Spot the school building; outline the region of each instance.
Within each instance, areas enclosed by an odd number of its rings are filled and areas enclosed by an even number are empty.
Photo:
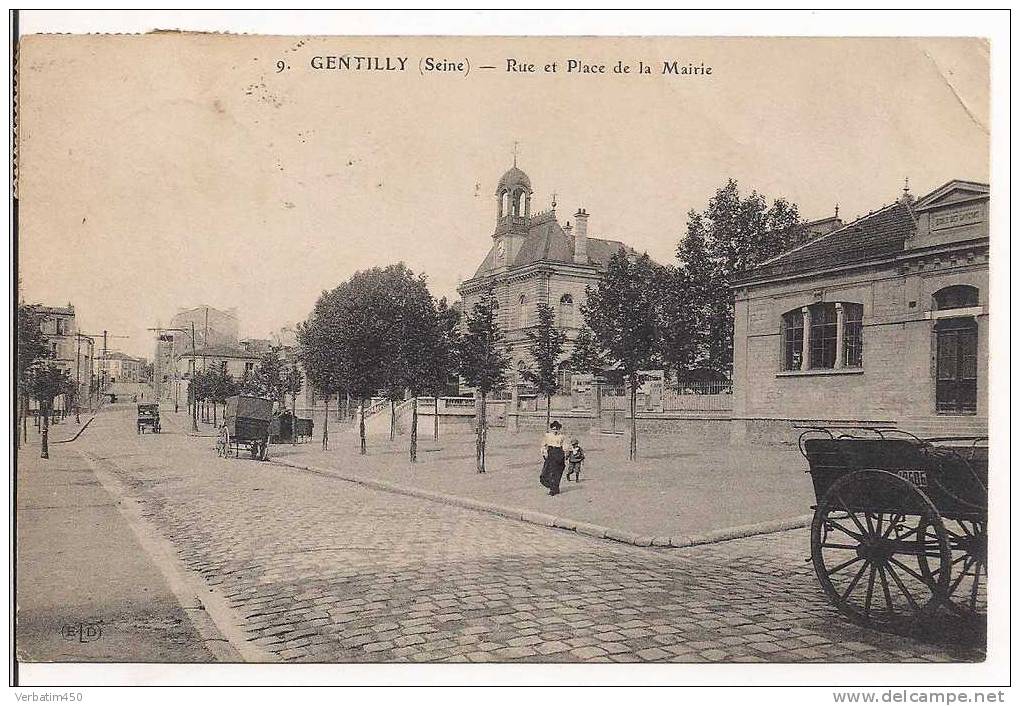
[[[816,237],[744,274],[732,284],[735,297],[733,435],[737,438],[784,441],[796,438],[796,425],[815,423],[853,423],[894,425],[922,436],[987,435],[989,285],[989,185],[955,179],[915,201],[906,189],[899,201]]]

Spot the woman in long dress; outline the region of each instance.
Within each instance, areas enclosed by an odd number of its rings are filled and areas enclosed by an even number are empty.
[[[544,461],[542,473],[540,479],[541,484],[549,489],[549,495],[557,495],[560,491],[559,486],[564,471],[566,454],[570,452],[567,438],[561,433],[562,425],[557,421],[553,421],[550,425],[550,430],[543,436],[542,453]]]

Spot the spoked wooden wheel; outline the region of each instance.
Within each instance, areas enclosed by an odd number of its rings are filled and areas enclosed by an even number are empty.
[[[945,605],[955,612],[967,618],[974,618],[987,614],[987,597],[985,588],[987,581],[987,529],[985,520],[961,519],[945,519],[944,523],[949,541],[951,557],[948,580],[943,597]],[[922,574],[937,581],[941,579],[942,567],[938,565],[929,565],[927,556],[920,556]],[[928,529],[926,541],[931,541],[931,533]]]
[[[858,621],[886,625],[916,621],[938,607],[949,584],[950,548],[948,535],[937,510],[928,498],[907,480],[887,471],[868,469],[848,473],[833,484],[815,511],[811,533],[812,559],[819,582],[832,603],[844,614]]]

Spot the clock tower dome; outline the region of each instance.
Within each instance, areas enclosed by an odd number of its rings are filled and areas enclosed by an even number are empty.
[[[495,241],[497,261],[495,266],[500,267],[510,266],[526,236],[530,222],[532,189],[530,179],[525,172],[517,167],[515,156],[514,164],[499,180],[495,194],[497,201],[496,226],[492,237]]]

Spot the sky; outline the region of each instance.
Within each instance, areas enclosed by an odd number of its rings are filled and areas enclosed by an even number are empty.
[[[455,299],[457,283],[471,276],[491,246],[497,181],[518,152],[518,164],[532,178],[534,211],[550,208],[554,192],[561,223],[582,207],[590,213],[589,234],[623,241],[663,262],[671,261],[690,209],[703,210],[715,189],[734,177],[743,189],[794,201],[805,219],[829,216],[837,203],[845,221],[897,199],[907,177],[917,197],[954,178],[987,182],[989,158],[988,44],[979,39],[447,38],[311,38],[159,34],[115,37],[34,36],[24,40],[19,61],[19,272],[24,300],[77,307],[80,330],[124,335],[115,344],[129,354],[152,357],[154,345],[147,328],[167,324],[177,309],[202,305],[238,309],[242,336],[264,337],[307,316],[319,294],[360,269],[400,261],[428,276],[433,293]],[[408,57],[406,72],[346,72],[311,69],[312,56]],[[419,60],[431,57],[470,64],[470,72],[419,73]],[[713,67],[709,76],[662,76],[664,59]],[[606,75],[564,72],[570,58],[606,66]],[[651,76],[613,74],[615,62],[652,65]],[[536,64],[536,73],[504,72],[507,58]],[[541,70],[556,60],[556,74]]]

